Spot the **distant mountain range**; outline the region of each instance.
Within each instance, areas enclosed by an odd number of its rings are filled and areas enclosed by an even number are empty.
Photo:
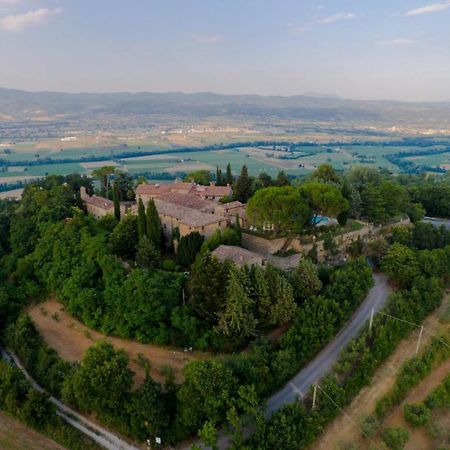
[[[197,93],[189,94],[173,92],[165,93],[84,93],[74,94],[54,92],[29,92],[18,90],[0,88],[0,122],[17,121],[67,120],[76,119],[91,120],[96,117],[114,116],[118,117],[133,116],[169,116],[187,119],[205,119],[218,117],[255,120],[264,119],[357,124],[401,124],[418,125],[438,128],[450,125],[450,102],[434,103],[410,103],[406,102],[349,100],[336,97],[308,96],[292,96],[222,95],[211,93]]]

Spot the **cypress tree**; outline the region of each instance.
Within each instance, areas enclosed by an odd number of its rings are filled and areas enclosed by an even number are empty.
[[[155,245],[156,248],[161,248],[162,242],[162,229],[161,224],[156,207],[154,200],[150,199],[147,206],[146,223],[147,221],[147,236],[151,242]]]
[[[235,184],[235,195],[236,199],[245,204],[251,196],[253,191],[252,184],[252,180],[249,176],[247,166],[243,164],[241,171],[241,173]]]
[[[117,183],[114,183],[113,190],[114,213],[114,215],[118,222],[119,221],[120,221],[121,212],[120,211],[120,199],[118,185]]]
[[[222,173],[221,169],[217,166],[216,169],[216,185],[221,186],[223,184]]]
[[[147,234],[147,222],[144,204],[141,198],[139,198],[138,205],[138,215],[137,217],[138,233],[140,241],[144,236],[148,235]]]
[[[231,166],[229,162],[227,165],[226,174],[226,183],[230,185],[231,186],[233,182],[233,178],[231,170]]]

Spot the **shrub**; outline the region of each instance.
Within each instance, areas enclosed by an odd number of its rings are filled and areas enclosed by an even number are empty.
[[[374,436],[378,431],[380,426],[380,422],[379,421],[375,416],[371,415],[369,415],[369,416],[365,418],[361,425],[361,429],[364,434],[365,437],[369,437],[370,438]]]
[[[386,445],[392,450],[402,450],[409,438],[409,432],[405,429],[401,428],[397,428],[391,427],[393,428],[387,428],[383,430],[382,434],[382,438]]]
[[[176,265],[175,261],[174,261],[170,259],[167,259],[162,262],[162,268],[163,270],[172,272],[175,271],[177,266]]]
[[[422,403],[420,404],[405,404],[403,408],[405,420],[409,423],[414,427],[418,427],[426,425],[430,421],[431,417],[431,410]]]

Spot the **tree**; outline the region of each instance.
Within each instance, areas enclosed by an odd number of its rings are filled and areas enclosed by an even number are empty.
[[[218,450],[217,441],[218,443],[218,433],[216,428],[213,423],[209,420],[204,423],[203,427],[199,430],[198,435],[203,443],[209,448],[213,450]]]
[[[292,277],[292,283],[294,291],[294,295],[297,302],[300,303],[316,295],[320,292],[322,285],[318,275],[317,267],[307,258],[301,258],[298,265],[293,272]]]
[[[192,267],[191,274],[188,285],[189,295],[189,303],[198,316],[211,323],[217,323],[219,310],[221,311],[225,303],[225,288],[230,264],[227,262],[221,262],[207,251],[198,255]]]
[[[231,169],[231,167],[230,163],[227,164],[226,173],[226,183],[231,186],[233,183],[233,177]]]
[[[96,169],[92,171],[92,176],[100,181],[101,187],[101,195],[105,196],[108,198],[109,197],[110,177],[115,171],[115,167],[113,166],[103,166],[103,167]]]
[[[109,238],[109,242],[112,252],[118,256],[127,259],[133,259],[136,253],[136,246],[138,242],[137,223],[136,217],[128,214],[124,219],[120,221],[114,229]]]
[[[206,360],[191,362],[184,368],[183,373],[185,380],[178,390],[179,413],[177,418],[188,431],[197,431],[208,419],[212,423],[218,423],[224,418],[226,413],[231,406],[238,388],[237,381],[233,375],[232,371],[217,359],[210,358]]]
[[[121,212],[120,209],[120,195],[118,186],[115,181],[113,188],[113,192],[114,210],[114,215],[117,221],[120,221]]]
[[[170,422],[170,417],[167,403],[167,399],[162,390],[161,385],[157,383],[149,377],[146,377],[145,381],[132,397],[127,406],[128,417],[130,418],[130,427],[132,435],[142,441],[150,437],[162,437],[163,441],[168,439],[168,430]]]
[[[300,189],[289,186],[283,187],[271,187],[258,190],[249,201],[247,207],[247,212],[249,219],[256,224],[261,225],[268,222],[274,225],[276,232],[281,231],[300,231],[307,222],[311,215],[311,210],[302,195]]]
[[[137,246],[136,261],[137,265],[141,268],[153,268],[157,266],[161,257],[160,251],[155,246],[148,238],[147,236],[143,236],[139,241]]]
[[[184,236],[180,239],[177,251],[177,259],[180,265],[187,267],[191,265],[195,260],[196,257],[202,246],[204,239],[204,237],[197,232],[194,232]]]
[[[393,280],[397,282],[403,287],[409,287],[417,276],[420,274],[419,265],[415,254],[413,250],[399,243],[396,243],[391,246],[383,260],[381,265],[383,272],[386,272]]]
[[[387,218],[384,200],[381,193],[380,189],[376,186],[372,184],[368,184],[361,192],[362,211],[362,215],[368,220],[373,223],[378,224],[384,222]]]
[[[147,236],[151,242],[155,245],[156,248],[161,248],[162,244],[162,229],[160,220],[156,206],[154,201],[151,197],[147,205],[147,210],[146,214],[147,222]]]
[[[342,195],[341,191],[336,187],[332,185],[316,182],[309,182],[304,184],[301,188],[315,217],[319,215],[324,215],[333,217],[337,217],[339,214],[348,209],[349,205],[347,200]]]
[[[290,185],[290,181],[289,178],[284,170],[282,170],[278,172],[277,177],[275,183],[276,185],[281,187],[284,186],[288,186]]]
[[[133,179],[131,175],[123,171],[117,170],[114,173],[114,184],[118,186],[119,196],[121,201],[130,201],[134,200],[135,196],[134,190]]]
[[[98,341],[88,349],[82,361],[70,377],[66,378],[63,388],[63,399],[73,401],[80,409],[91,412],[114,414],[120,413],[126,400],[130,394],[133,373],[128,367],[128,358],[123,350],[116,351],[111,344],[104,341]]]
[[[254,301],[251,296],[250,287],[250,282],[246,267],[242,268],[232,265],[230,268],[226,292],[226,303],[224,311],[220,315],[218,328],[222,334],[226,336],[245,337],[255,336],[256,332],[257,321],[253,314],[254,306]]]
[[[337,183],[339,182],[339,178],[334,169],[330,164],[321,164],[313,173],[311,178],[317,181],[324,183]]]
[[[211,174],[209,170],[197,170],[186,175],[185,180],[186,181],[192,181],[198,184],[203,185],[209,185],[209,184],[211,180]]]
[[[248,174],[248,170],[246,165],[243,165],[241,171],[240,175],[237,180],[235,184],[234,191],[234,195],[236,199],[245,204],[251,196],[253,192],[252,181]]]
[[[264,188],[268,187],[272,185],[272,179],[270,175],[269,175],[265,172],[261,172],[258,176],[257,181],[259,185],[263,188]]]
[[[222,186],[223,185],[223,181],[222,172],[218,165],[217,167],[216,165],[216,183],[218,186]]]
[[[144,204],[141,197],[140,199],[139,197],[138,206],[137,223],[138,233],[139,239],[141,239],[145,236],[147,236],[147,221],[145,209]]]
[[[275,273],[274,282],[271,286],[272,294],[272,304],[270,314],[271,319],[270,322],[273,325],[281,325],[287,323],[293,319],[296,312],[297,306],[294,300],[293,288],[287,279],[282,275],[278,273]]]

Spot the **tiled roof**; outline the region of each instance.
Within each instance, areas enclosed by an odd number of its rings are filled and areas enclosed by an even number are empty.
[[[229,196],[232,194],[232,188],[229,186],[217,186],[213,183],[212,183],[208,186],[203,186],[197,185],[196,188],[196,192],[198,195],[222,197]]]
[[[164,193],[168,193],[170,192],[169,185],[165,184],[162,185],[158,184],[151,184],[141,183],[143,184],[139,184],[135,190],[136,195],[137,194],[152,195],[160,195]]]
[[[155,203],[158,213],[162,215],[173,217],[179,222],[188,226],[193,227],[207,226],[208,225],[227,220],[224,217],[212,214],[203,213],[191,208],[177,205],[159,199],[155,199]]]
[[[158,197],[161,200],[176,205],[194,209],[201,212],[206,212],[213,213],[216,205],[214,202],[205,200],[197,196],[194,196],[190,194],[186,194],[174,192],[166,193]]]
[[[239,265],[250,264],[261,264],[263,257],[260,255],[240,247],[235,246],[221,245],[211,253],[215,256],[220,260],[229,260]]]
[[[221,205],[222,208],[227,211],[227,210],[237,208],[243,207],[245,205],[238,201],[232,201],[234,202],[225,203]]]
[[[101,197],[94,195],[91,196],[89,196],[85,197],[84,201],[88,204],[90,204],[97,207],[105,210],[109,210],[114,207],[114,202],[106,198]]]

